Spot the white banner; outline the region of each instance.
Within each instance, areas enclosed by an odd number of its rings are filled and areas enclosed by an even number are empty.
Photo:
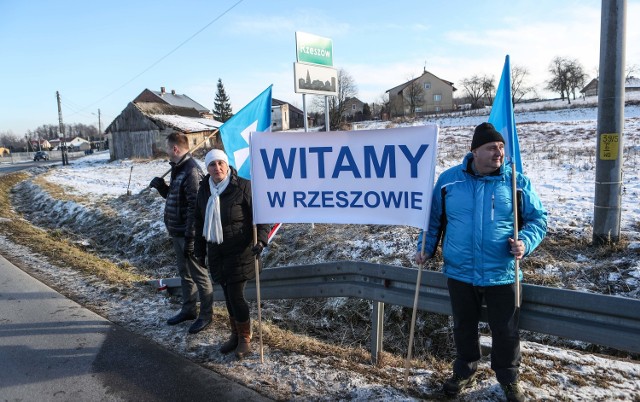
[[[251,134],[250,147],[252,190],[255,223],[333,223],[406,225],[426,229],[428,223],[435,170],[438,130],[436,125],[379,130],[338,132],[255,132]]]

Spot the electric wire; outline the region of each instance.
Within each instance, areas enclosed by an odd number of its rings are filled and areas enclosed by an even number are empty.
[[[186,39],[166,54],[157,60],[141,72],[120,86],[103,97],[79,110],[78,112],[83,111],[97,104],[117,92],[141,76],[161,62],[179,49],[191,40],[228,13],[245,0],[238,0],[238,1],[221,13],[199,30]]]

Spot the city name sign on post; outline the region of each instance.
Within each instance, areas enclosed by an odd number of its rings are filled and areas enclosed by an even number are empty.
[[[294,89],[296,93],[336,96],[338,95],[338,77],[337,70],[334,68],[302,63],[294,63]]]
[[[331,39],[318,36],[302,32],[296,32],[296,41],[297,61],[301,63],[306,63],[326,66],[330,67],[333,66],[333,58],[332,41]]]

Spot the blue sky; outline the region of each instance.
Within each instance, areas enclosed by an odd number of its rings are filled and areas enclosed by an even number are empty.
[[[541,96],[553,96],[542,89],[549,76],[547,69],[553,57],[559,56],[579,59],[591,79],[599,64],[600,18],[601,0],[482,1],[386,1],[352,2],[328,0],[309,2],[243,0],[193,1],[158,0],[153,2],[113,0],[106,2],[62,0],[0,0],[0,82],[4,96],[0,97],[0,133],[11,132],[18,136],[43,124],[57,124],[58,118],[55,93],[60,90],[64,123],[98,124],[98,108],[101,112],[103,129],[145,88],[159,90],[161,86],[188,96],[212,109],[218,77],[222,79],[235,112],[273,83],[273,97],[301,106],[302,96],[294,93],[295,31],[301,31],[333,39],[334,67],[345,69],[353,78],[359,90],[358,97],[365,102],[378,102],[386,90],[421,74],[425,65],[427,70],[461,88],[460,81],[475,74],[491,74],[499,80],[505,55],[510,54],[512,65],[526,66],[531,74],[530,83],[538,88]],[[627,0],[626,65],[640,65],[640,25],[640,0]]]

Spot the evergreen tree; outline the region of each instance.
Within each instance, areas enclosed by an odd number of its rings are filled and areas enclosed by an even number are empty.
[[[219,79],[217,85],[217,91],[215,96],[214,107],[213,111],[214,119],[223,123],[233,116],[232,109],[230,102],[230,99],[226,93],[224,86],[220,78]]]
[[[362,111],[363,116],[363,120],[371,120],[372,116],[372,114],[370,106],[366,103],[363,106],[363,113]]]

